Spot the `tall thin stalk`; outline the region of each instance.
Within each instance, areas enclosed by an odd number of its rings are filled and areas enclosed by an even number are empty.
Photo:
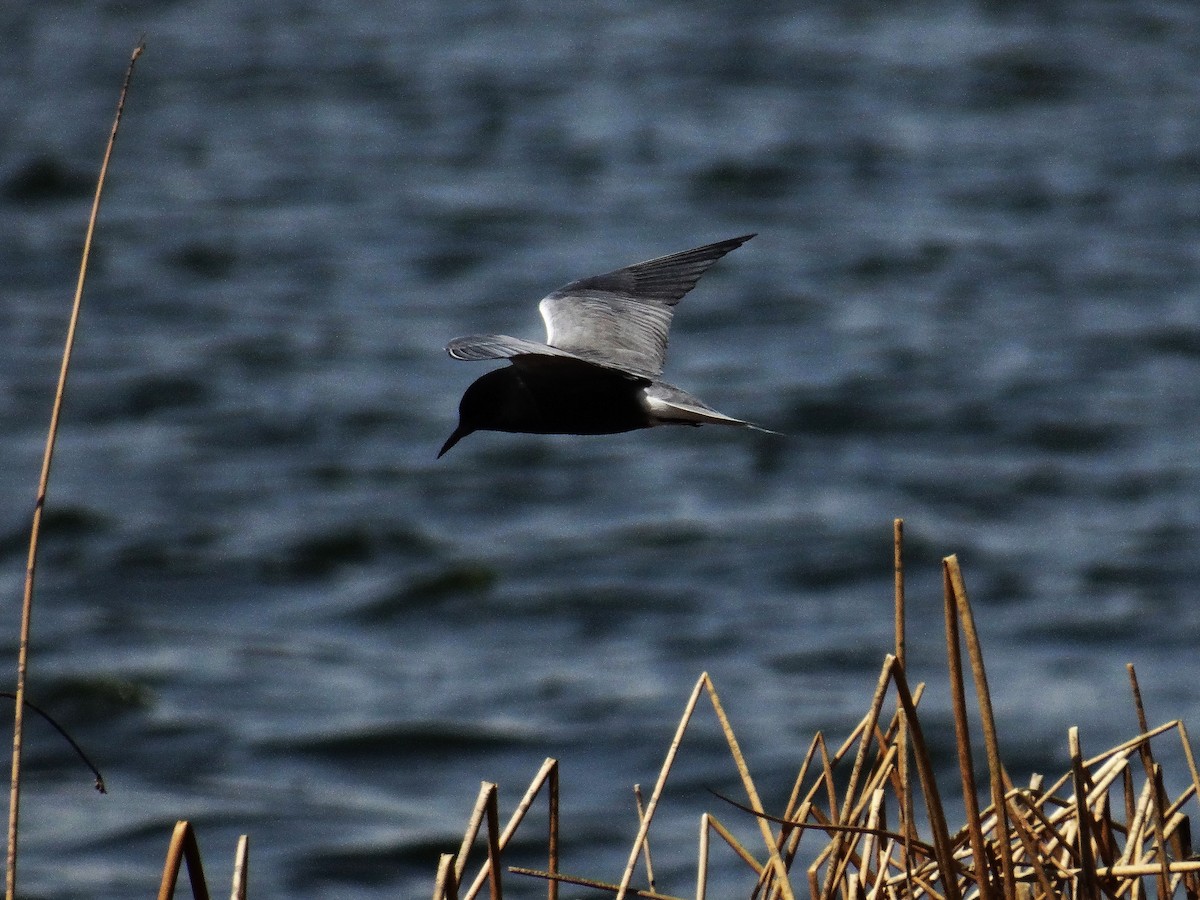
[[[15,897],[23,724],[33,594],[41,523],[58,429],[95,228],[105,181],[135,63],[145,47],[140,41],[133,51],[126,71],[111,131],[101,166],[83,248],[81,263],[44,453],[33,515],[24,587],[19,645],[14,723],[7,852],[6,883],[6,899],[11,900]]]

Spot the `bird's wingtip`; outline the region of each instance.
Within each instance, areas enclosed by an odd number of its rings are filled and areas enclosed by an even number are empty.
[[[788,436],[786,433],[770,429],[747,421],[745,424],[749,429],[762,433],[775,436],[784,437]]]

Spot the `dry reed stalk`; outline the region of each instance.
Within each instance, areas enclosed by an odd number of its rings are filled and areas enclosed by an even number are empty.
[[[844,825],[851,824],[850,816],[851,808],[874,731],[875,724],[880,713],[890,678],[890,663],[885,663],[878,680],[867,716],[863,720],[861,729],[862,733],[846,790],[845,798],[835,824]],[[834,879],[838,866],[831,866],[826,875],[826,881],[821,894],[821,900],[831,900],[833,892],[838,886]],[[838,832],[834,837],[832,844],[832,853],[834,857],[840,856],[844,842],[844,832]]]
[[[879,870],[887,866],[886,859],[880,859],[875,856],[876,842],[883,843],[878,837],[884,823],[884,809],[885,793],[880,787],[872,791],[861,851],[862,864],[859,868],[859,889],[863,895],[866,895],[871,884],[875,882]]]
[[[874,836],[881,835],[882,831],[877,825],[873,826],[868,819],[865,828],[844,823],[839,830],[844,834],[849,834],[854,836],[850,843],[842,846],[840,852],[841,859],[836,866],[830,867],[836,882],[841,883],[845,877],[845,871],[850,864],[862,870],[863,861],[868,855],[865,850],[860,852],[856,850],[856,843],[864,836]],[[862,822],[863,812],[869,812],[868,808],[877,793],[881,791],[880,783],[887,781],[896,757],[896,748],[891,745],[879,769],[873,773],[861,795],[858,799],[848,818],[849,823]]]
[[[41,525],[79,316],[102,194],[135,64],[144,49],[144,42],[139,42],[132,52],[126,71],[110,133],[102,161],[85,236],[78,279],[68,325],[60,371],[43,456],[32,520],[24,584],[18,654],[10,790],[6,868],[6,899],[14,900],[16,889],[23,726],[31,628],[32,607]]]
[[[965,690],[959,643],[958,610],[947,562],[943,559],[943,585],[946,644],[956,739],[956,747],[962,785],[968,835],[978,877],[978,887],[981,900],[995,900],[989,875],[975,781]]]
[[[961,900],[961,888],[951,874],[956,870],[951,855],[948,831],[939,792],[933,772],[932,764],[903,668],[898,665],[895,657],[889,655],[884,669],[889,669],[909,721],[914,754],[930,823],[933,830],[934,842],[939,868],[943,876],[947,900]]]
[[[788,820],[795,818],[804,822],[811,804],[807,801],[802,802],[798,815],[796,805],[809,769],[819,748],[824,754],[824,739],[821,732],[817,732],[812,740],[802,762],[784,811],[783,819]],[[776,847],[785,858],[785,864],[789,869],[799,846],[803,830],[791,828],[790,824],[781,824],[779,834],[776,840]],[[751,896],[751,900],[755,900],[766,891],[772,900],[778,895],[773,888],[773,870],[763,870]]]
[[[497,789],[493,784],[487,798],[487,833],[488,845],[487,871],[489,886],[489,895],[492,900],[502,900],[502,883],[500,863],[499,827]]]
[[[494,842],[497,848],[497,858],[514,835],[543,786],[548,784],[549,826],[548,848],[550,873],[558,872],[558,762],[552,758],[547,758],[534,777],[503,831]],[[495,795],[496,785],[484,781],[456,859],[455,878],[460,885],[466,867],[470,848],[477,836],[479,828],[487,812],[490,795]],[[493,874],[490,859],[480,870],[467,893],[465,900],[470,900],[477,895],[483,884]],[[552,884],[550,891],[550,900],[555,900],[558,888]],[[489,835],[489,847],[494,843]]]
[[[1099,900],[1100,888],[1097,876],[1092,838],[1092,822],[1086,803],[1088,784],[1086,775],[1082,765],[1082,755],[1078,727],[1073,725],[1068,732],[1068,740],[1074,787],[1075,809],[1075,821],[1077,832],[1077,844],[1082,880],[1080,894],[1081,900]]]
[[[707,878],[709,851],[709,834],[711,818],[710,813],[702,813],[700,820],[700,828],[698,850],[698,858],[696,886],[696,900],[706,900],[707,888]]]
[[[894,654],[902,666],[906,663],[906,620],[903,551],[903,529],[904,521],[901,517],[893,520],[893,563],[894,585]]]
[[[1148,741],[1139,746],[1139,755],[1149,781],[1155,784],[1156,788],[1153,792],[1154,814],[1153,824],[1162,867],[1156,881],[1158,900],[1168,900],[1170,879],[1167,868],[1166,845],[1163,833],[1164,813],[1164,795],[1157,787],[1157,780],[1154,774],[1156,767],[1151,749],[1151,745]],[[1126,666],[1130,681],[1134,705],[1140,731],[1144,733],[1149,730],[1141,694],[1134,666],[1131,662]]]
[[[455,873],[455,864],[456,858],[454,854],[444,853],[440,857],[433,895],[433,900],[458,900],[458,883]]]
[[[208,900],[209,895],[204,876],[201,856],[192,826],[185,820],[180,820],[176,824],[168,850],[157,900],[169,900],[173,897],[181,863],[186,862],[191,890],[194,900]]]
[[[249,840],[248,835],[241,835],[236,846],[231,892],[231,900],[246,900],[248,886],[249,846]]]
[[[202,859],[194,830],[188,820],[179,820],[175,826],[165,859],[158,896],[159,900],[170,900],[174,895],[181,866],[186,863],[193,900],[208,900],[209,894],[204,874]],[[247,835],[241,835],[236,845],[231,886],[231,900],[245,900],[248,888],[249,848],[249,839]]]
[[[486,814],[488,796],[496,790],[496,785],[489,782],[482,782],[479,793],[456,857],[455,876],[456,881],[461,883],[467,863],[470,848],[476,839]]]
[[[1182,747],[1192,780],[1192,793],[1200,804],[1200,777],[1187,731],[1182,721],[1177,721],[1171,724],[1176,725],[1181,739]]]
[[[898,774],[900,785],[898,802],[901,830],[905,839],[901,844],[905,870],[910,869],[912,861],[908,849],[916,838],[916,826],[910,814],[913,806],[913,793],[909,767],[909,743],[907,726],[902,707],[898,700],[896,713],[899,726],[897,740],[900,747]],[[906,666],[906,592],[905,588],[903,543],[904,521],[901,517],[893,520],[894,623],[895,637],[894,653],[901,667]]]
[[[643,845],[643,852],[646,870],[646,874],[648,886],[651,891],[657,890],[656,889],[649,838],[647,838]],[[645,814],[640,784],[635,784],[633,787],[635,798],[635,803],[640,825]]]
[[[621,890],[620,885],[587,878],[559,873],[555,874],[543,871],[523,867],[511,866],[508,870],[513,873],[567,884],[571,884],[601,890],[615,894]],[[626,888],[626,894],[651,900],[685,900],[685,898],[667,894],[656,893],[652,891],[634,888]]]
[[[548,871],[555,875],[559,869],[559,774],[557,761],[547,757],[543,765],[543,770],[546,774],[548,789]],[[558,880],[550,879],[548,886],[548,900],[558,900]],[[531,804],[534,797],[528,794]]]
[[[756,860],[753,856],[742,844],[716,817],[707,813],[703,815],[707,820],[710,828],[722,838],[734,852],[741,859],[757,874],[761,876],[772,871]]]
[[[1015,884],[1006,816],[1006,805],[1003,800],[1006,789],[993,708],[979,639],[957,556],[951,555],[944,560],[944,567],[948,574],[971,663],[989,768],[991,798],[997,821],[997,833],[1003,837],[999,841],[1002,883],[1005,887],[1005,900],[1015,900],[1012,891]]]
[[[1053,897],[1055,893],[1053,886],[1042,862],[1037,841],[1028,821],[1024,818],[1016,808],[1014,801],[1024,795],[1014,791],[1006,799],[1010,811],[1009,821],[1012,825],[1026,853],[1029,865],[1043,891],[1044,896],[1048,898]]]

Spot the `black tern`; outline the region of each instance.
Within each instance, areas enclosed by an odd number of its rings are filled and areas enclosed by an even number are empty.
[[[502,335],[476,335],[454,339],[445,348],[452,358],[469,361],[507,359],[512,365],[485,374],[467,388],[460,403],[458,425],[437,454],[439,458],[464,437],[479,430],[544,434],[611,434],[662,425],[730,425],[768,431],[757,425],[719,413],[692,395],[659,379],[663,368],[674,307],[715,262],[756,235],[749,234],[643,262],[564,285],[541,300],[538,306],[548,332],[544,343]]]

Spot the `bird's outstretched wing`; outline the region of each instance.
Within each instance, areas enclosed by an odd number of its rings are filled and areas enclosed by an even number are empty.
[[[451,340],[446,349],[450,356],[458,360],[474,361],[513,358],[525,355],[536,355],[579,359],[578,355],[542,343],[504,335],[488,334],[462,337]]]
[[[755,236],[749,234],[643,262],[603,274],[571,282],[548,295],[539,304],[550,348],[568,352],[593,363],[652,378],[662,374],[673,308],[719,258]]]
[[[601,372],[606,371],[612,376],[642,384],[651,384],[651,378],[603,363],[596,363],[580,355],[536,342],[504,335],[489,334],[463,337],[452,340],[446,347],[452,358],[469,361],[507,359],[523,372],[534,375],[553,378],[568,376],[577,376],[584,366],[593,373],[593,378],[602,377]]]

